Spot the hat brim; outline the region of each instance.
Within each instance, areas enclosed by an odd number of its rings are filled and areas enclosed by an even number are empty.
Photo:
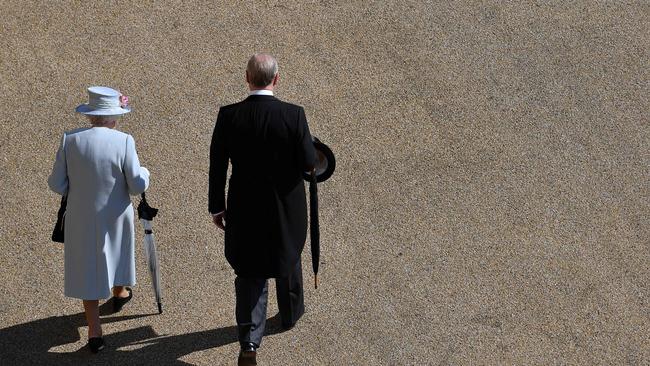
[[[335,170],[336,164],[336,160],[334,155],[332,151],[328,146],[321,142],[318,138],[314,137],[314,147],[316,151],[317,155],[317,163],[315,168],[316,174],[316,181],[319,183],[323,182],[330,178],[333,174]],[[310,181],[310,174],[307,172],[303,173],[303,177],[306,181]]]
[[[131,108],[127,106],[128,107],[118,107],[103,109],[98,109],[94,108],[87,104],[82,104],[75,108],[75,112],[80,113],[85,115],[104,116],[122,115],[131,112]]]

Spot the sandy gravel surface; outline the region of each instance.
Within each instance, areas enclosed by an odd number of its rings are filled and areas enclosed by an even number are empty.
[[[1,0],[0,5],[0,193],[0,364],[172,364],[234,365],[238,349],[234,324],[234,276],[223,256],[223,237],[212,225],[207,214],[208,146],[218,108],[245,97],[244,64],[252,52],[265,50],[278,56],[281,75],[278,97],[305,106],[312,132],[333,148],[339,160],[336,175],[320,187],[322,247],[321,288],[310,288],[309,253],[304,254],[307,313],[295,329],[281,334],[272,326],[258,357],[261,365],[343,365],[648,364],[650,357],[650,236],[648,59],[650,6],[644,1],[525,2],[339,1],[178,1],[101,2]],[[86,335],[80,302],[63,297],[63,247],[48,240],[59,200],[46,185],[61,132],[87,123],[71,111],[86,98],[85,87],[96,84],[114,86],[130,96],[134,111],[122,121],[121,129],[134,136],[142,163],[152,171],[151,203],[162,210],[155,224],[162,260],[166,312],[156,316],[141,246],[137,243],[138,284],[133,302],[118,316],[104,316],[107,351],[94,357],[84,348]],[[273,295],[268,316],[278,312]]]

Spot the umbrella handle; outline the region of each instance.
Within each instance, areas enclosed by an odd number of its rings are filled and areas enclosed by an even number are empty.
[[[316,274],[314,274],[314,283],[315,289],[318,289],[318,275]]]

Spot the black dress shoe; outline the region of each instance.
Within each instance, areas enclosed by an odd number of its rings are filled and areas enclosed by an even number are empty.
[[[246,343],[242,344],[238,359],[238,366],[257,366],[256,359],[256,346],[252,343]]]
[[[92,337],[94,338],[89,338],[88,343],[88,345],[92,353],[97,353],[105,348],[105,346],[104,341],[102,337]]]
[[[113,312],[116,313],[120,311],[121,311],[122,307],[131,300],[133,296],[132,291],[130,288],[126,288],[129,294],[129,296],[125,298],[115,297],[115,296],[112,298],[113,302]]]

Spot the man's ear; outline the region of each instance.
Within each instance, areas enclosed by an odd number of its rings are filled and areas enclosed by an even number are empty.
[[[249,76],[248,71],[246,71],[245,76],[246,83],[250,83],[249,80]]]
[[[276,73],[276,74],[273,79],[273,86],[276,86],[278,82],[279,78],[279,73]]]

